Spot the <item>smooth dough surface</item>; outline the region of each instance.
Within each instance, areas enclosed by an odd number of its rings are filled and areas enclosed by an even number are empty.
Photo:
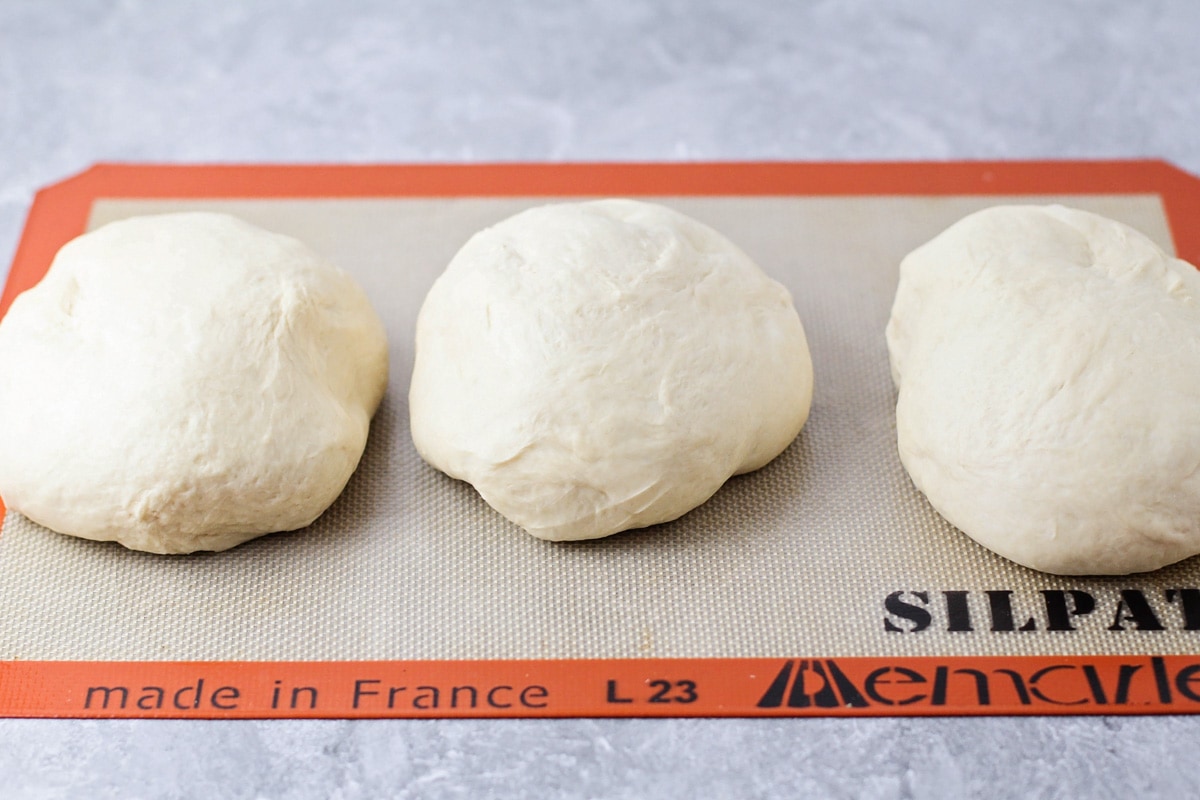
[[[132,549],[161,553],[224,550],[258,535],[307,526],[339,496],[363,452],[370,418],[383,395],[387,368],[386,340],[380,321],[353,280],[300,242],[221,214],[186,213],[134,218],[108,225],[64,245],[42,282],[16,299],[0,326],[0,492],[8,507],[53,530],[90,539],[114,540]]]
[[[969,216],[904,259],[887,337],[898,395],[897,420],[899,456],[917,486],[944,517],[980,543],[1011,560],[1039,570],[1063,574],[1123,574],[1156,569],[1200,552],[1200,275],[1190,264],[1168,256],[1140,232],[1095,214],[1059,207],[995,207]]]
[[[411,430],[417,450],[433,467],[471,483],[491,506],[538,538],[558,540],[588,539],[675,519],[708,499],[730,476],[760,468],[785,449],[803,427],[812,401],[812,366],[802,326],[786,288],[768,278],[740,249],[711,229],[668,208],[628,199],[534,207],[477,234],[461,249],[429,292],[418,318],[416,357],[410,393]]]

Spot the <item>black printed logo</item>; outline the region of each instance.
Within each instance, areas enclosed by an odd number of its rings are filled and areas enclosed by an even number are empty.
[[[870,704],[832,659],[787,661],[756,705],[760,708],[806,708],[810,707],[829,708],[841,707],[862,708]]]

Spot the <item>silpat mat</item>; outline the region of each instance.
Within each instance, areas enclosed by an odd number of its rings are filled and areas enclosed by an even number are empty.
[[[221,210],[305,240],[361,281],[388,327],[392,377],[360,467],[338,503],[307,530],[265,537],[224,553],[164,558],[58,535],[9,513],[0,538],[0,715],[212,717],[839,715],[1195,712],[1200,708],[1200,559],[1124,578],[1059,578],[1024,569],[989,553],[942,520],[909,481],[895,453],[894,401],[883,334],[902,256],[970,211],[1001,202],[1061,202],[1123,220],[1193,262],[1199,257],[1200,182],[1158,162],[847,165],[760,164],[365,167],[198,167],[100,166],[40,193],[30,215],[0,309],[41,277],[58,246],[86,229],[129,215],[189,209]],[[409,440],[406,399],[416,312],[430,284],[470,234],[519,210],[562,197],[640,196],[670,205],[723,231],[790,290],[806,327],[817,373],[813,413],[801,436],[779,459],[757,473],[735,478],[705,505],[673,523],[586,543],[547,543],[528,536],[494,512],[469,488],[424,465]]]

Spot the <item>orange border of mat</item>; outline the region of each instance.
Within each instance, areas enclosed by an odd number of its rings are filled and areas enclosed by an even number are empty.
[[[297,717],[888,716],[1012,714],[1194,713],[1200,711],[1200,656],[1072,656],[829,658],[797,652],[794,658],[595,660],[352,662],[0,662],[0,716],[22,717],[292,718]],[[101,198],[211,199],[369,197],[739,195],[869,196],[1147,194],[1161,198],[1179,257],[1200,264],[1200,180],[1158,160],[1094,162],[582,164],[222,166],[99,165],[37,193],[0,302],[1,316],[17,295],[40,280],[60,246],[84,231],[94,200]]]
[[[814,716],[930,716],[1195,713],[1200,710],[1200,657],[1101,656],[1093,657],[1024,657],[564,660],[350,662],[0,662],[0,714],[16,717],[275,718]]]

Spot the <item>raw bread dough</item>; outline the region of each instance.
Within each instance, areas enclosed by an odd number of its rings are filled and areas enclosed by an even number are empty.
[[[1155,569],[1200,552],[1200,276],[1191,265],[1170,257],[1136,230],[1094,214],[1051,206],[992,208],[967,217],[904,259],[887,337],[898,392],[897,421],[899,454],[914,482],[943,516],[983,545],[1022,565],[1059,574],[1123,574]]]
[[[413,440],[427,462],[454,477],[469,481],[493,508],[540,539],[567,540],[594,538],[675,519],[708,499],[731,475],[757,470],[778,455],[797,436],[809,413],[812,390],[812,367],[804,332],[787,290],[767,277],[742,251],[712,229],[667,208],[628,199],[535,207],[479,233],[467,242],[429,292],[419,315],[410,404]]]
[[[264,533],[306,527],[334,501],[356,467],[387,378],[386,340],[380,321],[353,280],[300,242],[221,214],[185,213],[127,219],[77,238],[62,248],[42,282],[16,299],[0,328],[0,494],[8,507],[55,531],[157,553],[223,550]]]

